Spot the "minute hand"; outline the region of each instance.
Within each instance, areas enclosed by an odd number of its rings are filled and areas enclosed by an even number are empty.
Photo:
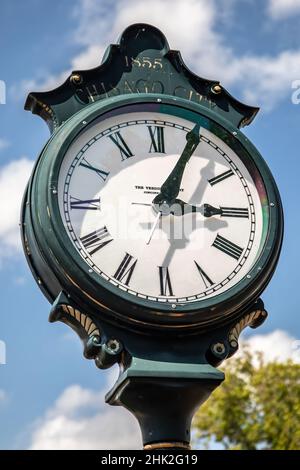
[[[154,198],[153,203],[157,204],[163,202],[172,203],[179,193],[182,179],[185,167],[190,158],[198,145],[200,141],[200,124],[196,124],[194,128],[186,135],[187,142],[183,151],[180,157],[171,173],[161,187],[160,193]]]

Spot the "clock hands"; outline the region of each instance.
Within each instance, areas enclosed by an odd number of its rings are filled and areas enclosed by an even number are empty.
[[[155,205],[159,205],[163,203],[168,204],[172,204],[177,196],[178,196],[183,175],[186,165],[199,143],[200,141],[200,125],[198,122],[191,131],[187,133],[186,138],[187,142],[181,155],[174,168],[170,174],[161,187],[160,193],[154,198],[153,203]]]
[[[158,213],[152,227],[148,238],[146,242],[146,243],[148,246],[151,240],[156,227],[162,214],[163,213],[159,212]]]
[[[169,213],[175,216],[182,216],[186,214],[199,212],[202,213],[202,206],[197,206],[189,204],[179,199],[175,199],[174,203],[173,204],[169,206]]]
[[[198,122],[192,130],[187,133],[186,138],[187,142],[175,166],[170,174],[160,188],[160,193],[153,199],[152,204],[144,203],[132,202],[132,205],[151,206],[158,213],[152,227],[146,243],[149,245],[154,232],[161,217],[167,215],[171,214],[175,216],[182,216],[186,214],[199,212],[205,217],[211,217],[215,215],[224,215],[221,206],[219,209],[214,207],[209,204],[204,204],[200,206],[192,205],[176,198],[180,191],[181,183],[186,165],[200,142],[200,125]]]
[[[192,205],[183,201],[177,198],[169,208],[169,214],[176,216],[182,216],[191,213],[200,212],[204,217],[209,218],[218,215],[222,217],[231,217],[248,218],[249,216],[247,208],[220,207],[218,208],[206,203],[200,206]]]
[[[248,218],[248,209],[239,209],[226,207],[221,207],[217,208],[211,205],[206,203],[200,206],[193,205],[185,202],[179,199],[175,199],[173,203],[169,205],[170,204],[165,203],[160,205],[159,215],[169,215],[180,216],[185,215],[191,213],[200,213],[207,218],[212,217],[216,215],[232,217],[235,216],[244,218]],[[132,205],[138,205],[150,207],[154,205],[149,203],[144,203],[132,202]]]
[[[173,204],[169,206],[169,214],[176,216],[182,216],[191,213],[196,213],[196,212],[200,213],[205,217],[211,217],[215,215],[224,215],[224,212],[222,208],[216,208],[208,204],[204,204],[200,206],[193,205],[185,202],[179,199],[175,199]]]
[[[203,213],[204,217],[211,217],[215,215],[224,215],[224,212],[222,207],[218,208],[211,206],[213,205],[207,204],[203,204]]]
[[[143,203],[133,202],[130,204],[135,205],[147,206],[152,207],[153,204],[149,203]]]

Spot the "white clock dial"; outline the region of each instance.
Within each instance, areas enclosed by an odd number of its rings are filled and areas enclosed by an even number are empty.
[[[187,142],[187,133],[194,128],[195,123],[174,115],[152,112],[145,110],[116,115],[95,122],[82,132],[69,148],[60,169],[58,192],[61,217],[71,241],[87,264],[87,268],[94,271],[108,282],[136,296],[158,302],[192,302],[213,297],[232,287],[247,275],[260,252],[263,234],[263,220],[261,199],[250,171],[235,152],[219,138],[205,127],[200,127],[200,141],[185,167],[177,198],[194,207],[195,212],[175,215],[160,211],[153,204],[153,199],[161,192],[161,187],[174,168]]]

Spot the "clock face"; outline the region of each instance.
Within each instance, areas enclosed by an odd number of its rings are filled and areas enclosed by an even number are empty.
[[[120,108],[94,121],[83,130],[68,149],[61,164],[58,183],[58,196],[60,215],[71,242],[86,264],[87,272],[94,273],[105,283],[118,289],[121,296],[124,291],[130,294],[133,302],[138,298],[159,303],[191,303],[212,298],[230,289],[247,276],[261,252],[265,241],[268,222],[264,185],[257,169],[245,153],[240,155],[226,141],[225,135],[216,132],[213,123],[207,118],[190,119],[171,106],[159,108],[152,104],[141,104]],[[173,186],[167,178],[177,168]],[[194,147],[188,144],[192,132],[196,140]],[[169,199],[163,190],[167,180]]]

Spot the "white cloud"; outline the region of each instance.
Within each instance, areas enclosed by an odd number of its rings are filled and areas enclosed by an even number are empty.
[[[85,53],[89,58],[89,63],[94,66],[99,64],[99,48],[94,47],[95,58],[92,58],[93,53],[91,46],[97,44],[97,37],[102,39],[98,43],[102,51],[111,43],[115,42],[123,30],[131,24],[140,22],[152,24],[161,29],[169,41],[172,48],[181,50],[186,58],[211,49],[215,51],[221,44],[221,39],[215,29],[218,12],[215,0],[208,1],[202,0],[152,0],[150,9],[148,0],[119,0],[114,3],[113,12],[109,1],[97,2],[93,0],[80,0],[76,10],[79,23],[78,30],[75,34],[78,42],[89,47]],[[81,53],[81,64],[85,54]],[[170,20],[170,11],[172,16]]]
[[[0,138],[0,151],[1,151],[7,148],[7,146],[8,148],[10,144],[7,140],[3,139]]]
[[[20,250],[21,246],[19,230],[20,208],[23,194],[33,166],[33,162],[24,157],[18,160],[15,160],[0,168],[0,211],[1,215],[0,222],[0,257],[5,257],[11,255],[13,255]]]
[[[300,76],[300,49],[295,51],[285,51],[279,54],[275,57],[267,56],[249,56],[233,61],[234,66],[233,71],[229,80],[237,84],[241,88],[244,99],[253,104],[257,103],[263,106],[266,110],[270,110],[278,103],[291,94],[291,83]]]
[[[277,20],[279,19],[283,19],[287,17],[292,16],[295,14],[300,13],[300,0],[268,0],[268,12],[272,18]]]
[[[22,93],[34,90],[46,90],[56,87],[64,81],[72,70],[92,68],[100,64],[103,52],[110,43],[115,43],[117,38],[126,27],[132,23],[143,22],[153,24],[162,30],[169,41],[171,48],[180,50],[185,61],[190,68],[203,77],[220,80],[232,92],[234,86],[238,97],[249,104],[262,106],[267,111],[291,94],[291,84],[293,80],[300,78],[300,49],[287,50],[274,55],[237,55],[219,32],[218,23],[230,15],[236,0],[199,0],[152,0],[150,9],[148,0],[116,0],[113,5],[107,0],[100,2],[93,0],[79,0],[75,10],[78,26],[73,38],[83,47],[82,51],[70,61],[70,66],[57,76],[48,75],[47,80],[31,81],[23,82]],[[271,11],[282,8],[277,6],[285,2],[295,9],[300,0],[273,1],[275,6]]]
[[[72,60],[72,70],[84,70],[92,68],[98,66],[100,63],[104,53],[104,45],[98,44],[100,45],[93,45],[89,46],[86,50],[77,56]]]
[[[300,340],[298,340],[283,330],[275,330],[272,332],[267,334],[261,335],[256,334],[245,339],[241,342],[248,345],[251,352],[258,351],[262,352],[265,360],[268,362],[276,360],[280,362],[283,362],[289,359],[293,360],[295,362],[300,363]],[[241,351],[237,354],[242,354],[242,349]]]
[[[300,77],[300,50],[284,51],[275,56],[261,55],[247,55],[238,57],[218,31],[218,23],[220,19],[221,11],[234,7],[234,1],[225,3],[221,0],[212,0],[208,2],[204,0],[152,0],[150,10],[148,0],[120,0],[114,3],[114,12],[109,7],[108,2],[96,2],[92,0],[81,0],[77,9],[79,24],[79,34],[75,35],[88,48],[72,61],[76,68],[94,67],[100,63],[100,54],[108,44],[115,41],[117,36],[130,24],[138,22],[145,22],[153,24],[162,30],[169,41],[171,48],[181,50],[184,59],[191,69],[203,76],[212,79],[220,79],[226,87],[231,88],[236,85],[243,99],[254,105],[258,104],[270,109],[290,93],[291,81]],[[102,43],[95,46],[95,39],[102,37]],[[170,20],[170,10],[173,14]]]
[[[90,450],[109,449],[141,449],[142,445],[139,428],[135,418],[126,410],[121,407],[112,407],[104,403],[104,390],[96,391],[84,388],[78,385],[72,385],[64,390],[50,409],[45,413],[44,417],[38,420],[34,425],[31,440],[30,449],[38,450],[55,449],[61,450],[65,449]]]
[[[4,402],[5,400],[6,402],[7,396],[6,392],[2,389],[0,389],[0,404]]]

